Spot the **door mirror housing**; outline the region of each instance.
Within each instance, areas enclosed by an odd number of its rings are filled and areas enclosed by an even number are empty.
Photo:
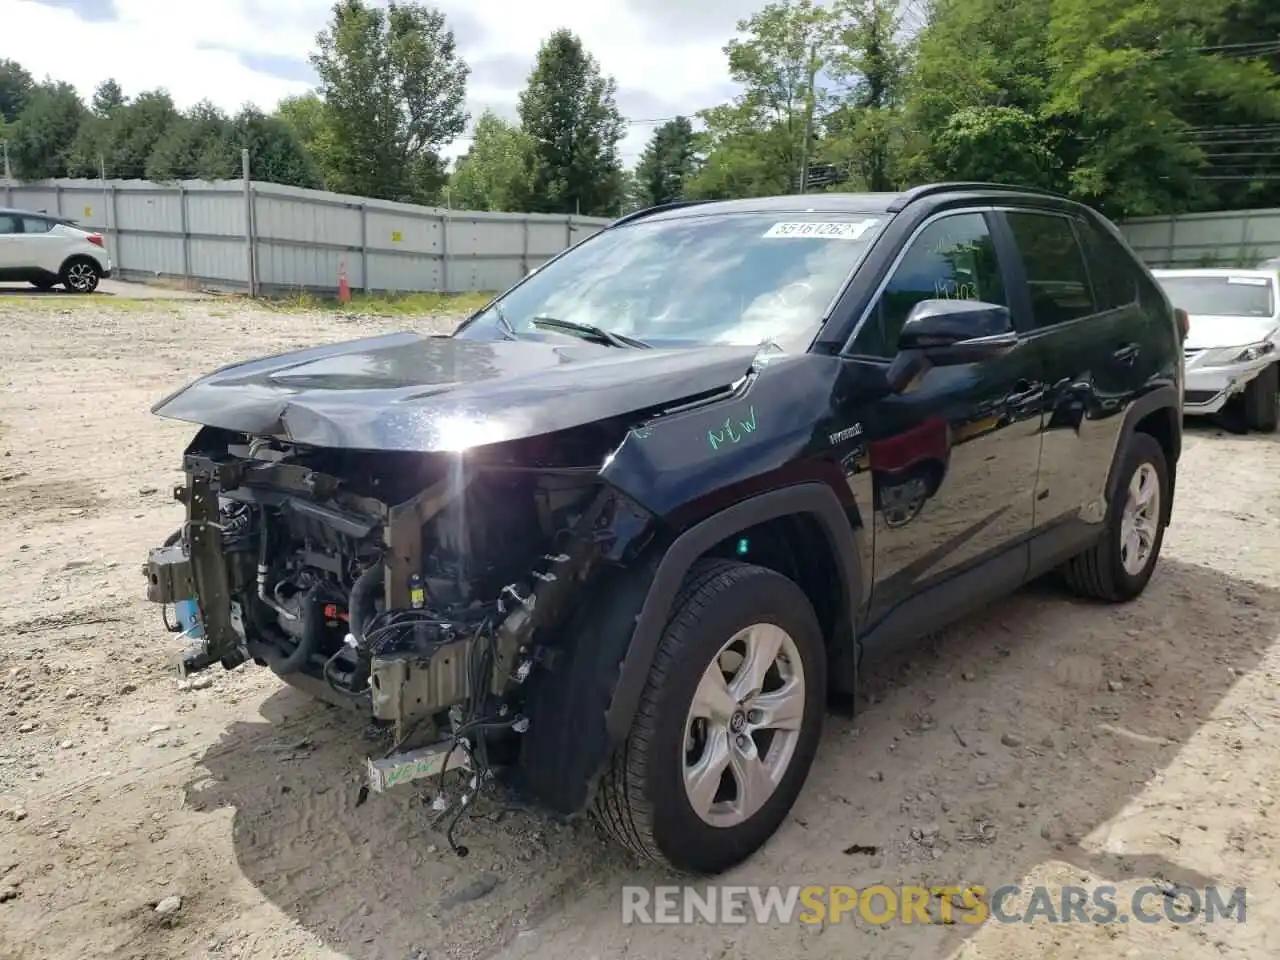
[[[937,366],[944,357],[974,354],[973,360],[953,358],[950,363],[965,363],[984,358],[980,354],[997,355],[1015,345],[1017,337],[1013,327],[1011,313],[1007,307],[980,301],[931,299],[918,302],[908,316],[901,330],[897,346],[900,351],[913,350],[925,352]],[[963,345],[967,349],[955,350]]]
[[[1018,336],[1013,326],[1011,312],[1007,307],[982,301],[931,299],[918,302],[904,322],[898,341],[898,354],[888,372],[889,387],[896,392],[901,392],[931,367],[970,364],[999,357],[1018,344]]]

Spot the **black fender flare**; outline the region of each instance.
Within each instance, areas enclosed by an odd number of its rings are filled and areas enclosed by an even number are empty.
[[[812,514],[827,537],[843,588],[842,619],[848,619],[852,643],[852,624],[864,587],[860,559],[847,512],[831,488],[823,482],[806,482],[760,494],[726,508],[698,522],[675,538],[662,556],[641,607],[606,713],[607,734],[614,745],[620,744],[627,738],[676,596],[690,568],[706,552],[721,541],[745,529],[767,521],[798,514]]]
[[[1130,403],[1124,414],[1109,468],[1106,485],[1106,498],[1109,506],[1116,493],[1123,453],[1138,424],[1151,414],[1161,410],[1167,410],[1172,419],[1175,448],[1173,457],[1168,464],[1170,487],[1169,505],[1165,512],[1167,523],[1171,513],[1176,474],[1176,464],[1181,452],[1182,420],[1181,398],[1177,388],[1171,385],[1161,385],[1149,391]]]

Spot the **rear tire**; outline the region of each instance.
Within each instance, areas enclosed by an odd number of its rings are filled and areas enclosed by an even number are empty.
[[[101,275],[101,268],[90,257],[75,257],[67,262],[62,269],[61,280],[63,285],[69,292],[85,294],[91,293],[97,288]]]
[[[826,654],[822,632],[807,596],[794,582],[769,569],[734,561],[706,559],[693,566],[674,604],[627,741],[612,759],[596,793],[591,815],[609,836],[638,856],[693,873],[717,874],[747,859],[775,833],[792,807],[806,779],[818,745],[825,708]],[[735,662],[736,643],[741,642],[741,659]],[[762,691],[743,699],[747,689]]]
[[[1063,577],[1071,590],[1081,596],[1111,602],[1124,602],[1135,598],[1142,593],[1151,577],[1158,559],[1169,509],[1169,484],[1167,463],[1163,449],[1153,436],[1143,433],[1133,433],[1122,452],[1119,481],[1109,507],[1105,530],[1096,544],[1068,561],[1062,568]],[[1146,503],[1145,515],[1140,505]]]
[[[1251,430],[1264,433],[1273,433],[1277,430],[1278,414],[1280,410],[1280,365],[1272,364],[1247,385],[1244,392],[1245,425]]]

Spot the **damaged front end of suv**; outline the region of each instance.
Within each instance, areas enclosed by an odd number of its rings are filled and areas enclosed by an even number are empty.
[[[753,349],[720,348],[693,363],[691,351],[627,352],[628,376],[585,397],[553,380],[607,375],[620,354],[605,347],[492,342],[397,334],[223,368],[167,398],[153,408],[160,415],[202,424],[182,458],[186,480],[173,491],[186,510],[183,525],[145,561],[148,600],[165,605],[165,625],[187,636],[184,673],[254,662],[315,697],[355,708],[388,728],[396,746],[368,762],[366,793],[462,768],[475,772],[459,801],[467,803],[490,770],[488,755],[530,729],[527,682],[537,666],[551,668],[570,616],[599,586],[598,567],[625,569],[659,533],[653,515],[609,480],[620,445],[645,433],[644,421],[678,405],[696,408],[734,395],[752,365]],[[512,362],[540,368],[535,392],[515,379],[485,379]],[[610,642],[624,651],[626,630]]]

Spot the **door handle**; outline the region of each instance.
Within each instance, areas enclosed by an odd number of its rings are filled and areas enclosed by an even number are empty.
[[[1126,365],[1132,365],[1140,353],[1140,346],[1136,343],[1129,343],[1117,349],[1113,354],[1114,359]]]

